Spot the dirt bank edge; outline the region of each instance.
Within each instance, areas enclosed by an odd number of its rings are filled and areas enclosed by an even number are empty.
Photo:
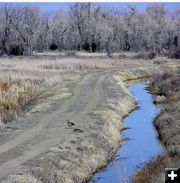
[[[123,139],[120,135],[120,131],[123,127],[122,120],[129,112],[135,108],[135,100],[126,87],[123,81],[127,79],[115,73],[116,74],[106,74],[103,84],[103,92],[104,90],[103,96],[94,110],[88,114],[93,124],[89,128],[84,130],[87,132],[79,134],[76,138],[69,139],[62,144],[58,144],[62,147],[60,148],[56,147],[48,152],[37,158],[35,162],[24,171],[23,170],[22,175],[10,175],[8,182],[26,183],[43,182],[59,182],[63,183],[84,182],[88,180],[100,167],[105,166],[107,162],[111,159]]]
[[[159,95],[155,99],[155,104],[162,110],[156,118],[155,118],[153,123],[158,133],[159,139],[163,145],[165,150],[164,154],[154,157],[148,162],[144,165],[138,169],[135,175],[132,179],[132,183],[145,183],[143,182],[152,183],[161,183],[165,182],[165,168],[170,167],[178,168],[180,165],[180,147],[179,143],[180,137],[179,130],[179,103],[180,105],[179,96],[179,85],[175,82],[179,81],[180,71],[178,66],[177,69],[170,70],[165,72],[163,70],[159,73],[155,73],[154,77],[152,77],[149,87],[150,92],[154,94]],[[171,85],[171,84],[173,84],[173,89]],[[154,86],[157,84],[156,88]],[[166,89],[163,87],[166,86]],[[159,84],[156,83],[159,82]]]
[[[118,132],[124,128],[122,122],[123,118],[129,114],[135,107],[135,101],[133,97],[128,90],[124,81],[132,79],[136,79],[140,77],[150,76],[151,71],[146,68],[143,68],[138,70],[136,69],[127,72],[126,71],[122,71],[117,72],[112,75],[107,75],[103,84],[103,89],[105,92],[102,100],[100,100],[98,105],[95,110],[88,114],[92,120],[93,124],[91,125],[90,130],[86,130],[86,133],[80,134],[77,138],[69,139],[69,141],[62,144],[60,148],[56,147],[40,157],[38,157],[36,163],[33,163],[33,166],[21,175],[16,175],[10,176],[11,182],[21,182],[25,183],[44,182],[44,183],[49,182],[51,183],[58,182],[64,183],[85,182],[101,167],[106,165],[106,164],[113,156],[116,150],[119,146],[123,139]]]

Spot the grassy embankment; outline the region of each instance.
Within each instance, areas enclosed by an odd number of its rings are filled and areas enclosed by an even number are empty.
[[[46,154],[42,161],[39,162],[39,168],[34,169],[32,175],[29,174],[21,176],[14,177],[15,180],[24,180],[25,182],[29,182],[29,180],[35,180],[34,182],[41,180],[43,182],[51,182],[52,180],[56,182],[67,182],[65,183],[83,182],[87,181],[92,175],[92,173],[96,171],[107,163],[113,156],[115,152],[123,140],[122,136],[119,135],[119,131],[123,130],[124,128],[123,124],[119,122],[123,120],[123,119],[129,112],[135,108],[135,103],[133,98],[127,89],[125,81],[139,78],[144,77],[148,77],[154,70],[154,68],[149,68],[149,69],[141,67],[138,71],[135,69],[130,70],[125,68],[123,71],[119,71],[115,73],[111,76],[107,78],[105,84],[106,94],[101,102],[100,100],[98,109],[94,110],[90,115],[92,117],[91,124],[94,128],[88,128],[88,133],[82,133],[77,140],[73,140],[73,144],[69,145],[66,143],[61,145],[62,149],[55,153],[51,153]],[[69,147],[65,149],[64,151],[62,147]]]
[[[128,69],[118,72],[117,72],[107,79],[106,84],[106,96],[104,96],[104,100],[100,102],[98,110],[94,111],[90,114],[95,123],[98,120],[101,124],[94,124],[97,128],[92,128],[89,134],[84,133],[76,140],[72,141],[69,147],[67,141],[64,145],[65,148],[59,152],[51,154],[46,154],[44,159],[40,164],[40,169],[35,169],[33,175],[18,176],[16,180],[22,180],[25,182],[30,179],[35,181],[38,179],[43,177],[43,181],[46,182],[53,180],[59,182],[82,182],[86,180],[99,168],[106,164],[107,162],[113,155],[122,140],[123,140],[118,132],[124,128],[120,121],[135,107],[133,98],[127,89],[124,81],[143,77],[150,76],[154,70],[155,65],[151,62],[150,64],[143,61],[129,60],[121,60],[115,59],[109,60],[105,59],[93,60],[66,59],[64,60],[57,60],[53,61],[45,60],[36,60],[32,61],[24,60],[17,62],[13,60],[4,62],[1,62],[2,66],[2,83],[10,83],[10,86],[21,86],[27,86],[26,82],[31,83],[30,88],[33,88],[33,94],[29,95],[29,88],[25,87],[25,100],[25,104],[32,100],[38,93],[47,89],[48,87],[56,84],[65,83],[67,77],[74,79],[74,75],[79,75],[86,72],[96,70],[104,69],[116,66],[120,68],[128,67],[132,69],[131,71]],[[20,93],[16,88],[15,93],[8,94],[9,88],[2,94],[11,97],[12,94]],[[16,106],[20,106],[24,104],[19,103],[19,94],[16,100]],[[25,81],[20,85],[17,84],[19,80]],[[148,69],[145,67],[141,67],[143,64],[148,65]],[[19,75],[16,79],[12,79],[15,75]],[[6,74],[11,77],[7,80]],[[36,82],[40,80],[42,82]]]
[[[150,91],[158,95],[155,100],[155,103],[161,108],[161,112],[159,116],[155,119],[154,124],[158,132],[159,137],[165,148],[165,152],[164,155],[154,158],[149,162],[141,167],[133,178],[133,183],[160,183],[165,181],[165,167],[180,167],[180,70],[178,67],[177,70],[172,72],[159,72],[154,74],[151,81],[150,86]]]

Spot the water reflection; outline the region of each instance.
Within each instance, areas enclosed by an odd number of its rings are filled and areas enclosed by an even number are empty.
[[[124,131],[122,135],[130,140],[124,142],[123,146],[119,149],[114,160],[107,166],[105,170],[101,172],[96,174],[91,182],[92,183],[124,183],[128,182],[128,177],[132,176],[137,166],[149,160],[154,156],[163,152],[163,149],[158,140],[157,137],[156,131],[152,123],[154,118],[156,117],[159,111],[157,107],[153,103],[153,97],[146,89],[146,83],[135,83],[129,85],[129,89],[135,97],[138,105],[137,109],[130,114],[124,121],[127,127],[130,127],[130,129]]]

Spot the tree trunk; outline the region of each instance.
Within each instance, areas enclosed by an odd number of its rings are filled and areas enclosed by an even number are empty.
[[[107,56],[111,58],[112,58],[112,56],[110,48],[110,38],[109,36],[106,44],[106,48]]]

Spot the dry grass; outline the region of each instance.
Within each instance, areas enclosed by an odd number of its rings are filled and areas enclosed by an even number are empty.
[[[98,104],[102,107],[98,107],[90,114],[91,118],[91,122],[86,124],[87,126],[84,133],[79,134],[77,138],[73,136],[59,146],[62,148],[54,148],[44,155],[38,162],[38,167],[34,167],[31,172],[32,172],[32,176],[36,181],[45,182],[62,182],[67,183],[84,182],[95,172],[101,167],[106,165],[107,161],[109,161],[113,156],[116,150],[119,146],[122,140],[123,140],[119,132],[123,128],[123,124],[121,122],[124,116],[125,116],[135,107],[135,103],[134,99],[122,81],[120,76],[115,75],[109,76],[104,87],[106,87],[106,91],[105,96]],[[25,176],[23,174],[22,178]]]
[[[57,56],[61,57],[66,56],[75,56],[83,58],[107,58],[107,53],[103,52],[95,52],[79,51],[61,51],[63,52],[55,51],[45,51],[47,52],[39,53],[35,53],[36,56]],[[115,58],[133,58],[139,53],[131,52],[127,52],[129,51],[125,52],[126,51],[118,53],[112,53],[112,57]]]
[[[105,69],[112,67],[121,67],[130,66],[135,64],[138,66],[142,64],[141,62],[133,63],[127,60],[126,61],[115,59],[94,59],[68,58],[64,58],[58,59],[58,57],[52,60],[48,59],[36,58],[32,57],[18,57],[16,58],[2,58],[0,61],[0,123],[5,123],[14,119],[17,114],[17,110],[21,109],[25,105],[29,102],[37,98],[38,95],[43,91],[47,90],[47,88],[54,86],[52,85],[60,84],[66,79],[74,80],[78,77],[74,77],[74,74],[88,72],[88,71]]]
[[[143,165],[141,165],[138,169],[131,182],[134,183],[163,183],[165,181],[165,177],[164,174],[165,168],[173,166],[172,160],[166,156],[164,155],[158,155],[158,156],[151,159],[147,164]],[[163,174],[163,176],[160,175]]]
[[[105,165],[111,158],[122,140],[122,138],[118,132],[124,127],[120,122],[124,116],[128,114],[130,110],[131,110],[135,107],[135,103],[133,97],[132,97],[122,81],[118,78],[110,77],[106,84],[107,96],[100,103],[101,108],[95,110],[90,114],[92,118],[91,124],[99,120],[99,124],[94,128],[88,128],[88,132],[82,134],[76,139],[69,139],[69,142],[65,142],[65,144],[61,144],[61,148],[64,147],[69,147],[68,149],[64,148],[58,151],[58,153],[52,153],[46,154],[46,157],[40,163],[40,168],[33,170],[33,175],[43,182],[51,182],[52,180],[55,182],[64,182],[68,183],[81,182],[85,182],[93,172],[97,171],[100,167]],[[108,91],[111,90],[111,92]]]
[[[72,64],[71,61],[64,61],[36,60],[31,61],[29,58],[20,60],[14,58],[13,60],[7,59],[1,59],[0,62],[0,122],[7,122],[12,119],[12,115],[10,118],[10,114],[26,104],[30,101],[36,98],[39,93],[56,84],[62,83],[64,74],[67,72],[72,73],[76,72],[78,70],[83,70],[88,69],[93,67],[96,68],[96,64],[92,65],[92,66],[87,63],[85,64],[76,62],[75,60]],[[68,78],[71,79],[73,78]]]
[[[180,102],[179,98],[180,90],[180,71],[178,68],[174,71],[169,72],[165,71],[160,71],[157,73],[155,72],[153,76],[151,81],[150,86],[151,91],[159,95],[163,95],[168,98],[166,101],[159,104],[162,110],[160,115],[155,119],[154,123],[158,131],[160,139],[165,146],[166,150],[166,154],[152,159],[151,161],[144,165],[140,167],[135,175],[132,179],[132,183],[145,183],[143,182],[152,183],[163,183],[165,180],[164,169],[168,167],[179,167],[180,163],[180,135],[179,131],[180,127]]]
[[[94,70],[98,70],[113,67],[125,68],[126,67],[132,67],[132,73],[127,70],[123,72],[118,72],[108,78],[106,82],[106,96],[103,97],[103,101],[99,101],[99,107],[91,113],[92,121],[88,123],[86,132],[79,134],[78,138],[74,137],[70,138],[61,145],[61,149],[57,146],[55,150],[49,151],[38,160],[38,166],[32,168],[31,174],[12,178],[12,182],[17,182],[22,179],[24,182],[24,178],[28,182],[55,182],[73,183],[86,181],[92,174],[107,163],[111,158],[122,140],[119,132],[123,127],[122,123],[119,122],[135,107],[135,102],[125,85],[124,81],[137,78],[140,76],[148,76],[151,71],[147,71],[147,68],[143,68],[136,72],[139,67],[145,62],[141,61],[137,61],[112,59],[78,59],[72,58],[53,60],[46,60],[34,59],[31,62],[30,58],[19,60],[14,59],[10,60],[6,59],[0,61],[1,71],[0,76],[3,90],[4,90],[9,99],[13,93],[17,95],[16,100],[16,107],[23,104],[18,103],[21,90],[25,93],[24,98],[20,100],[23,103],[30,101],[40,92],[53,85],[61,83],[66,79],[74,79],[73,74],[81,72],[82,73]],[[9,95],[7,94],[12,86],[16,86],[17,89]],[[68,73],[68,77],[64,76]],[[100,124],[92,124],[98,122]],[[150,66],[153,63],[149,63]],[[29,93],[29,87],[31,92]],[[1,92],[3,94],[2,89]]]
[[[5,59],[0,61],[0,108],[1,122],[7,122],[10,120],[8,114],[9,114],[28,103],[28,102],[32,100],[41,92],[49,87],[62,82],[62,73],[58,72],[53,69],[45,69],[43,63],[30,62],[26,61],[21,61]]]
[[[180,125],[180,120],[179,122],[180,117],[179,112],[180,114],[180,70],[178,69],[177,71],[173,72],[168,72],[157,73],[153,76],[152,81],[150,87],[152,91],[159,95],[164,95],[167,99],[161,106],[162,110],[161,115],[159,115],[155,121],[155,125],[159,132],[159,135],[162,141],[165,145],[168,151],[169,155],[175,155],[180,153],[180,137],[179,133]]]
[[[151,85],[151,89],[155,92],[160,95],[163,95],[167,97],[171,95],[171,96],[175,94],[175,92],[177,92],[179,91],[180,81],[180,70],[176,72],[160,72],[156,73],[153,75]]]
[[[165,154],[163,155],[159,155],[155,157],[152,158],[148,163],[140,165],[141,166],[137,167],[137,170],[135,174],[131,179],[130,183],[164,183],[165,181],[165,168],[173,167],[175,168],[179,168],[180,158],[179,156],[173,157],[169,157]]]

